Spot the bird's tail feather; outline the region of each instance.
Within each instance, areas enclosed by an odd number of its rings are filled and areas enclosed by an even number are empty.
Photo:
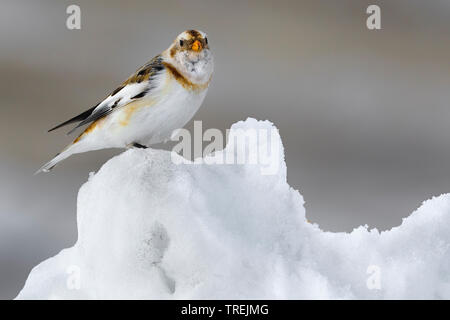
[[[61,152],[59,153],[52,159],[35,172],[35,175],[41,172],[48,172],[52,170],[57,164],[70,156],[76,152],[73,147],[74,145],[72,144],[67,147]]]

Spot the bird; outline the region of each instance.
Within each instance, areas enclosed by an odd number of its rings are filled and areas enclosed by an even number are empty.
[[[48,172],[60,162],[72,155],[84,152],[108,148],[146,148],[154,144],[168,141],[178,129],[182,128],[194,115],[200,107],[207,93],[214,69],[214,59],[209,46],[207,34],[199,30],[186,30],[177,36],[170,46],[141,67],[113,91],[103,100],[88,110],[48,130],[50,132],[65,126],[76,123],[75,127],[67,133],[70,134],[80,127],[88,125],[84,131],[58,154],[35,173]]]

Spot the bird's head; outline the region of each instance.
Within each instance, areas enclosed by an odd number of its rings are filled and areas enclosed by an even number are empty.
[[[196,83],[201,83],[209,80],[213,71],[213,57],[209,45],[207,36],[204,32],[196,30],[187,30],[177,36],[175,40],[171,45],[164,53],[165,59],[192,81]]]

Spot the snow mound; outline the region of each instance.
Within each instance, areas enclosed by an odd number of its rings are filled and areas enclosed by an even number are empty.
[[[139,299],[359,299],[450,298],[450,195],[444,195],[427,201],[398,227],[386,232],[360,227],[349,233],[322,232],[317,225],[306,222],[302,196],[287,184],[283,149],[277,129],[270,123],[249,119],[233,125],[232,129],[275,130],[272,141],[245,141],[248,155],[265,144],[277,142],[276,157],[270,158],[278,168],[275,174],[262,174],[258,164],[175,164],[176,154],[166,151],[149,149],[129,150],[110,160],[80,188],[78,199],[78,240],[74,246],[41,263],[33,269],[17,299],[114,299],[118,298]],[[226,152],[236,152],[227,146]]]

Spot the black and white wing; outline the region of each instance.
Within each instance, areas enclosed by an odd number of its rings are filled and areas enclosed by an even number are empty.
[[[73,123],[78,123],[68,134],[72,133],[78,128],[82,126],[96,121],[108,115],[116,109],[124,106],[132,102],[147,96],[156,86],[155,77],[165,69],[161,56],[157,56],[140,68],[133,74],[106,98],[95,106],[88,110],[50,129],[49,132]]]

